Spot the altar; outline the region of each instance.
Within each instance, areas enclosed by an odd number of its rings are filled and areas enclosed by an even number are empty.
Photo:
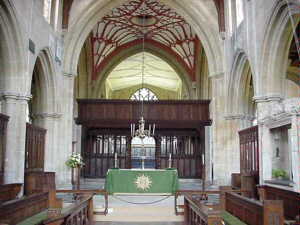
[[[154,195],[174,195],[178,189],[178,174],[176,169],[150,169],[152,170],[144,169],[109,169],[107,175],[105,184],[105,188],[107,192],[111,195],[127,195],[139,194]]]

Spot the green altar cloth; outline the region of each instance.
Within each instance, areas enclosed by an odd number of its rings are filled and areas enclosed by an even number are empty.
[[[107,174],[105,186],[106,191],[110,194],[149,194],[170,195],[174,195],[178,188],[178,174],[176,169],[170,170],[140,170],[118,169],[110,169]]]

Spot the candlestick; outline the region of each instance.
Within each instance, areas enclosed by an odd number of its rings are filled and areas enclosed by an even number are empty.
[[[168,159],[169,163],[168,167],[171,168],[172,164],[171,153],[169,155],[169,161]]]
[[[202,154],[202,165],[204,165],[204,154]]]
[[[117,153],[115,153],[115,168],[118,168],[117,163]]]
[[[154,136],[155,130],[155,124],[153,124],[153,132],[152,136]]]

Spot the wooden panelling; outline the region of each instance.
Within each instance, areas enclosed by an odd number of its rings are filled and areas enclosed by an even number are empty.
[[[15,199],[21,191],[22,185],[21,183],[13,183],[15,184],[10,184],[0,185],[0,205],[3,202]]]
[[[26,197],[19,199],[6,202],[0,205],[0,223],[12,224],[12,225],[16,224],[21,221],[42,211],[47,209],[48,207],[48,193],[46,192],[42,193],[36,194]]]
[[[278,200],[279,201],[273,200],[267,200],[263,202],[257,201],[240,195],[235,193],[225,192],[225,210],[241,220],[242,221],[249,225],[283,225],[283,202]]]
[[[204,151],[204,137],[196,136],[190,136],[189,137],[187,133],[186,136],[163,136],[158,139],[160,141],[159,146],[156,150],[157,155],[156,156],[156,160],[157,168],[160,169],[169,168],[169,157],[171,153],[171,167],[177,169],[179,177],[184,178],[202,178],[202,155]]]
[[[157,124],[157,128],[198,128],[199,126],[210,125],[211,121],[209,117],[209,100],[191,100],[187,101],[154,101],[144,102],[144,112],[143,114],[146,122]],[[79,113],[78,114],[77,123],[90,127],[100,127],[128,128],[131,122],[137,122],[141,114],[141,102],[122,100],[107,100],[79,99],[78,102]]]
[[[6,146],[6,139],[7,129],[7,125],[9,118],[9,117],[3,114],[0,114],[0,184],[3,184],[4,182],[4,164],[5,160]]]
[[[25,189],[25,194],[28,195],[35,193],[44,192],[45,192],[56,189],[55,184],[55,172],[49,172],[35,171],[33,172],[26,172],[25,175],[25,185],[24,183]]]
[[[44,171],[44,162],[45,146],[45,142],[46,130],[44,129],[28,123],[26,125],[26,137],[25,158],[25,171],[29,172],[36,171]]]
[[[240,162],[241,174],[244,175],[252,175],[257,176],[257,180],[258,179],[259,171],[259,153],[258,132],[258,126],[254,126],[254,127],[239,131],[240,147]]]
[[[298,214],[300,217],[300,193],[295,192],[291,191],[268,186],[260,186],[259,189],[261,200],[283,200],[284,210],[284,215],[286,219],[295,219]]]
[[[130,146],[131,141],[131,137],[122,136],[118,135],[106,134],[97,134],[99,135],[88,134],[85,141],[85,147],[82,153],[84,160],[85,166],[83,169],[83,173],[84,177],[97,178],[95,177],[101,178],[105,177],[107,172],[109,168],[114,168],[114,163],[115,155],[117,152],[118,167],[122,169],[127,168],[131,165],[126,161],[130,160],[130,154],[127,154]]]

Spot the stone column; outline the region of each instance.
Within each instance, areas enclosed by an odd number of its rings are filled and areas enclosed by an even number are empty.
[[[213,182],[219,185],[226,185],[230,183],[230,176],[232,169],[230,168],[234,165],[231,162],[231,152],[226,147],[226,136],[228,132],[226,128],[226,122],[224,118],[225,114],[225,110],[224,83],[224,73],[222,73],[211,76],[212,90],[212,100],[210,104],[211,117],[213,121],[212,126],[212,144],[211,148],[213,176]]]
[[[24,183],[24,177],[25,155],[25,146],[26,130],[27,106],[29,99],[32,97],[17,93],[4,93],[2,97],[2,112],[10,117],[8,124],[7,131],[7,140],[6,147],[4,184],[13,183]]]
[[[47,130],[45,144],[45,161],[44,168],[46,172],[54,172],[56,171],[55,166],[57,162],[59,156],[55,153],[58,152],[58,125],[59,119],[62,115],[55,113],[38,113],[32,116],[34,116],[34,123],[38,126],[43,128]]]
[[[61,80],[61,90],[60,95],[61,111],[62,115],[59,119],[58,124],[58,146],[56,154],[55,152],[55,156],[56,164],[55,162],[56,179],[56,183],[60,185],[61,184],[71,184],[71,169],[66,166],[65,163],[72,153],[73,128],[73,114],[74,92],[74,81],[75,75],[66,73],[62,76]]]
[[[295,183],[294,188],[295,191],[300,192],[300,112],[295,112],[292,118],[291,137],[291,153],[292,167],[293,175],[294,175],[293,179]]]

